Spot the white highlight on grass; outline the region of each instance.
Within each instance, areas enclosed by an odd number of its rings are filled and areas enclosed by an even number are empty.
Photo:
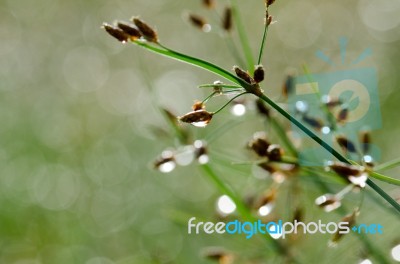
[[[242,116],[246,113],[246,109],[245,105],[241,104],[235,104],[231,109],[231,113],[236,116]]]
[[[395,261],[400,262],[400,244],[396,245],[396,246],[392,248],[391,253],[392,256]]]
[[[227,215],[232,213],[236,210],[236,206],[235,204],[230,197],[226,195],[223,195],[219,197],[217,201],[217,207],[218,211],[222,213]]]

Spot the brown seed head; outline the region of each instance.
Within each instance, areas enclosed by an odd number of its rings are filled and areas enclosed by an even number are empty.
[[[303,115],[303,121],[315,129],[320,130],[322,129],[323,125],[322,121],[319,119],[307,116],[308,115]]]
[[[335,195],[330,194],[326,194],[319,197],[315,200],[316,205],[317,205],[322,208],[327,212],[333,211],[334,210],[341,206],[341,202],[340,201]]]
[[[122,30],[111,25],[107,23],[103,23],[102,27],[106,30],[106,32],[119,41],[123,43],[127,42],[129,39],[129,35],[127,34]]]
[[[282,89],[282,93],[285,98],[289,97],[287,96],[293,93],[294,87],[294,79],[293,75],[288,74],[286,78],[283,85]]]
[[[343,151],[347,151],[352,153],[356,153],[357,151],[355,146],[353,142],[352,142],[347,138],[344,136],[337,136],[336,139],[336,141],[338,144],[343,150]]]
[[[131,40],[133,41],[140,38],[142,36],[139,30],[133,25],[129,23],[122,22],[118,22],[117,24],[118,28],[122,30],[124,32],[129,35]]]
[[[200,110],[205,108],[205,104],[204,106],[203,102],[199,101],[197,101],[193,104],[192,108],[194,112],[195,111]]]
[[[362,152],[365,154],[369,152],[371,143],[372,142],[371,137],[370,131],[361,131],[360,134],[360,140],[362,147]]]
[[[261,115],[263,115],[268,118],[270,117],[270,108],[268,108],[264,102],[260,99],[258,99],[255,101],[257,110]]]
[[[206,8],[211,9],[213,9],[215,6],[215,0],[203,0],[203,4]]]
[[[339,112],[336,118],[338,122],[343,124],[344,123],[347,121],[349,112],[348,108],[342,108]]]
[[[186,123],[189,123],[195,126],[200,127],[205,127],[211,120],[214,114],[207,111],[205,109],[201,109],[199,110],[193,111],[186,114],[180,117],[178,117],[179,120]]]
[[[360,166],[352,165],[342,162],[333,162],[333,163],[329,165],[329,168],[338,174],[345,177],[353,176],[357,176],[361,174],[365,169],[364,167]]]
[[[264,80],[264,76],[265,74],[264,69],[262,65],[257,65],[254,72],[254,81],[257,83],[259,83],[263,81]]]
[[[353,213],[345,216],[346,217],[342,218],[340,222],[346,224],[342,224],[345,226],[349,228],[351,228],[355,223],[356,217],[357,217],[359,213],[358,209],[355,209]],[[336,245],[339,241],[344,235],[344,233],[341,233],[339,229],[333,236],[331,240],[332,244],[332,245]]]
[[[230,7],[226,7],[224,11],[223,20],[222,26],[225,31],[229,31],[231,30],[233,26],[232,21],[232,9]]]
[[[133,17],[132,20],[133,22],[139,30],[140,32],[146,40],[151,42],[158,43],[158,36],[155,30],[142,20],[136,17]]]
[[[267,171],[271,174],[272,174],[278,170],[274,167],[268,162],[261,162],[263,163],[259,163],[258,166]]]
[[[267,152],[269,145],[270,147],[270,142],[267,140],[266,135],[264,132],[256,132],[253,137],[253,139],[249,142],[248,147],[254,151],[258,156],[265,157],[267,156]]]
[[[267,150],[267,155],[269,159],[269,160],[274,161],[279,161],[281,160],[284,153],[283,149],[278,145],[276,144],[272,144],[274,145],[270,145]]]
[[[210,26],[209,25],[206,20],[206,19],[202,17],[195,14],[190,13],[188,16],[189,21],[193,24],[192,25],[200,29],[201,30],[206,31],[206,27]]]
[[[267,8],[275,2],[275,0],[265,0],[265,4]]]
[[[254,83],[254,81],[248,73],[237,66],[234,66],[233,69],[238,77],[246,82],[250,84]]]

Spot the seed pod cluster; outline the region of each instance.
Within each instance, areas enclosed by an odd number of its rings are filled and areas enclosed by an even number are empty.
[[[111,25],[107,23],[103,23],[103,27],[106,31],[108,33],[119,41],[124,43],[129,40],[134,41],[138,39],[142,38],[150,42],[158,43],[158,36],[155,30],[151,27],[145,22],[137,17],[133,17],[132,20],[133,24],[126,22],[121,21],[116,23],[116,25]]]
[[[363,166],[359,166],[347,164],[342,162],[333,162],[328,165],[328,169],[329,169],[333,171],[345,179],[350,183],[351,183],[355,186],[360,188],[364,188],[366,186],[366,182],[368,178],[368,174]]]

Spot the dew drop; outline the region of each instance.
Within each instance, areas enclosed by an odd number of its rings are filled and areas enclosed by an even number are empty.
[[[372,261],[368,259],[365,259],[361,261],[360,260],[359,264],[372,264]]]
[[[266,216],[271,213],[272,209],[273,209],[274,205],[273,203],[269,203],[271,204],[267,204],[262,206],[258,209],[258,214],[261,216]]]

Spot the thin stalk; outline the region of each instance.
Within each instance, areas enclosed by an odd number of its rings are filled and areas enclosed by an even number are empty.
[[[242,86],[236,85],[219,84],[201,84],[203,85],[199,85],[198,88],[211,88],[218,87],[231,89],[232,88],[242,88]]]
[[[237,0],[231,0],[232,11],[236,26],[238,31],[239,37],[243,50],[246,59],[248,71],[249,71],[251,75],[254,71],[254,61],[251,48],[249,43],[249,39],[247,36],[246,31],[241,20],[240,14],[238,10]]]
[[[282,115],[299,128],[311,138],[324,148],[340,161],[344,162],[348,164],[351,164],[348,159],[347,159],[338,152],[309,129],[279,106],[268,97],[264,94],[260,94],[259,97],[280,113]],[[368,179],[367,182],[368,185],[388,202],[400,213],[400,205],[391,197],[370,179]]]
[[[282,141],[282,142],[288,151],[292,156],[297,156],[297,152],[295,147],[291,141],[288,137],[286,133],[286,132],[278,121],[274,118],[270,118],[269,120],[271,125],[272,125],[275,130],[277,135]]]
[[[244,220],[252,222],[258,221],[251,213],[246,206],[234,191],[223,182],[214,171],[208,164],[201,165],[201,166],[203,171],[214,184],[220,192],[225,194],[229,196],[236,205],[237,210],[240,215]],[[279,241],[275,240],[269,236],[263,235],[262,237],[275,248],[273,249],[277,250],[282,256],[287,256],[286,250],[282,244]]]
[[[217,111],[213,112],[214,115],[218,113],[222,110],[233,101],[237,98],[245,94],[248,94],[247,90],[246,92],[241,93],[235,96],[226,103],[220,108]]]
[[[217,92],[213,91],[215,92],[213,92],[205,98],[202,102],[202,104],[203,104],[207,103],[209,99],[210,99],[215,95],[216,95]]]
[[[400,166],[400,158],[397,158],[397,159],[390,161],[384,163],[379,165],[374,168],[375,171],[382,171],[397,167],[398,166]]]
[[[264,29],[263,34],[263,35],[260,48],[259,53],[257,64],[259,65],[261,62],[264,49],[269,26],[268,25],[268,21],[265,21]]]

